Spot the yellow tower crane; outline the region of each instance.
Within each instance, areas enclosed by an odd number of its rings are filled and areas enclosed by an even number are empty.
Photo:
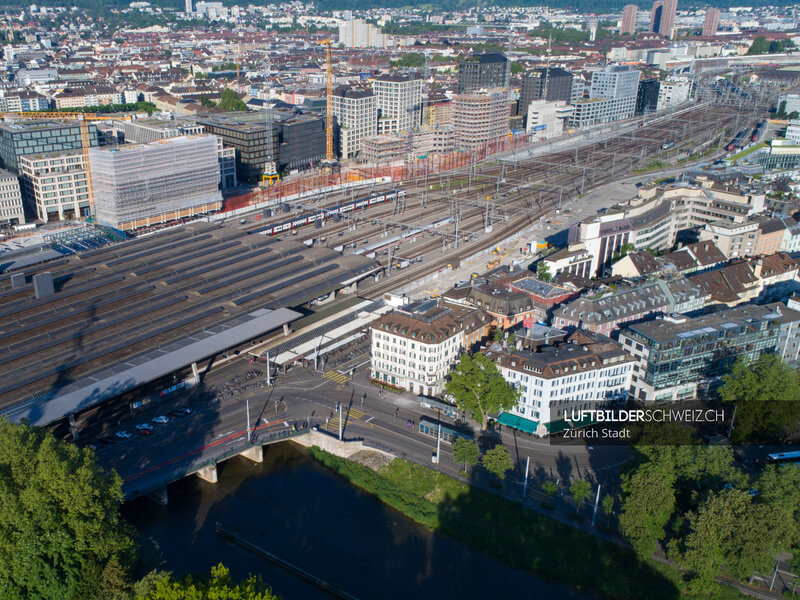
[[[329,167],[336,163],[333,141],[333,102],[332,98],[333,92],[332,48],[330,39],[324,39],[319,44],[326,46],[327,87],[326,94],[326,157],[325,162]]]
[[[117,116],[93,113],[73,112],[2,112],[0,118],[7,120],[78,120],[81,139],[81,144],[86,174],[87,188],[90,205],[90,215],[94,217],[94,198],[89,161],[89,150],[91,143],[89,129],[89,122],[104,120],[131,120],[131,115]]]

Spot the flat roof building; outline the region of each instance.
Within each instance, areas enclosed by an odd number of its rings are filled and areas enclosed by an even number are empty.
[[[217,210],[221,207],[220,172],[216,137],[210,135],[169,138],[147,144],[127,145],[111,148],[90,148],[90,165],[97,221],[125,231],[148,225],[161,219],[169,220]]]
[[[82,150],[68,150],[20,156],[20,178],[26,203],[32,208],[38,219],[47,222],[85,217],[91,215],[91,209],[84,157]]]
[[[15,121],[0,123],[0,159],[3,167],[19,175],[19,157],[24,155],[65,150],[81,149],[82,145],[79,124],[74,121],[60,121],[52,120]],[[99,146],[97,126],[91,123],[87,125],[89,133],[91,146]]]

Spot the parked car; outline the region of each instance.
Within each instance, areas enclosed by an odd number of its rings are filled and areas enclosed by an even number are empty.
[[[151,431],[154,429],[153,425],[152,425],[148,423],[141,423],[136,425],[136,431],[140,431],[144,430]]]
[[[147,436],[151,435],[151,430],[149,429],[138,429],[137,428],[136,433],[143,436]]]
[[[132,434],[131,434],[126,431],[122,430],[115,433],[116,437],[122,439],[128,439],[132,437]]]
[[[152,419],[153,422],[159,424],[165,424],[169,422],[169,418],[168,417],[163,415],[160,415]]]

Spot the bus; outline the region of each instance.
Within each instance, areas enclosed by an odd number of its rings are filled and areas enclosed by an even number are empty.
[[[767,463],[800,463],[800,451],[791,451],[787,452],[768,454],[767,459]]]
[[[472,441],[474,436],[471,431],[465,427],[450,426],[430,418],[423,416],[420,420],[418,427],[418,432],[436,439],[440,434],[440,423],[441,425],[441,441],[451,444],[459,437]]]

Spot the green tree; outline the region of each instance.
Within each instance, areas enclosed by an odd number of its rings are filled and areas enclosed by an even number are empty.
[[[664,538],[665,528],[675,509],[676,500],[674,486],[676,479],[674,473],[669,470],[661,469],[655,464],[647,463],[640,467],[631,475],[623,480],[624,497],[619,518],[620,528],[638,554],[647,560],[651,557],[656,547],[656,541]]]
[[[615,502],[615,496],[608,494],[603,497],[603,498],[600,504],[603,511],[610,518],[613,514],[613,510]]]
[[[749,55],[754,55],[767,54],[769,51],[769,43],[765,36],[759,36],[754,39],[747,53]]]
[[[465,438],[459,437],[452,443],[452,452],[455,461],[459,463],[464,462],[464,471],[467,472],[468,468],[477,465],[480,459],[480,450],[476,443]]]
[[[218,104],[218,107],[226,111],[246,111],[247,109],[246,104],[242,101],[240,96],[236,92],[229,88],[222,91],[221,98]]]
[[[537,266],[537,277],[542,281],[548,282],[552,280],[552,276],[548,265],[544,261],[540,261]]]
[[[178,581],[174,580],[170,574],[164,574],[154,581],[152,588],[146,596],[143,596],[138,600],[279,600],[279,596],[275,595],[268,586],[264,584],[260,577],[252,575],[242,582],[237,584],[232,578],[228,569],[221,564],[211,569],[211,574],[209,578],[197,579],[190,576]]]
[[[735,420],[731,438],[734,442],[741,442],[747,440],[774,440],[780,437],[785,429],[795,429],[800,421],[800,377],[797,372],[784,363],[778,355],[770,353],[764,353],[752,365],[740,358],[733,365],[729,373],[723,377],[723,384],[718,391],[723,402],[736,405]]]
[[[512,75],[517,75],[523,73],[525,70],[522,64],[518,61],[513,61],[510,67],[510,71]]]
[[[785,112],[787,104],[787,101],[783,100],[780,104],[776,114],[777,117],[782,119],[786,117],[786,112]]]
[[[505,380],[498,370],[494,362],[481,353],[471,355],[464,353],[451,374],[449,381],[445,384],[446,391],[454,397],[460,410],[469,412],[475,420],[480,422],[482,429],[485,429],[489,416],[503,410],[507,410],[513,407],[519,402],[519,392]]]
[[[548,479],[542,485],[542,489],[545,493],[551,497],[555,496],[558,490],[556,483]]]
[[[773,563],[773,556],[779,549],[768,507],[754,504],[752,496],[746,490],[728,489],[716,494],[712,494],[697,511],[689,515],[690,532],[682,542],[677,541],[670,546],[671,553],[682,567],[693,572],[692,586],[696,592],[709,592],[715,587],[715,578],[725,568],[726,572],[740,578],[746,577],[757,571],[768,572]]]
[[[591,486],[589,482],[583,479],[578,479],[571,482],[570,487],[570,492],[577,507],[591,496]]]
[[[198,99],[199,103],[203,106],[209,108],[213,108],[217,106],[217,105],[214,101],[209,98],[205,96],[200,96]]]
[[[481,460],[483,467],[501,479],[505,479],[505,473],[513,467],[512,461],[508,452],[504,446],[500,444],[485,453]]]
[[[105,474],[96,462],[91,451],[56,439],[51,433],[26,425],[18,425],[0,418],[0,565],[0,597],[32,600],[113,598],[127,586],[127,567],[135,556],[131,528],[119,519],[119,505],[123,498],[121,478],[113,472]]]
[[[425,56],[420,53],[405,53],[397,61],[392,61],[391,65],[398,67],[413,67],[418,68],[424,66],[425,62]]]

